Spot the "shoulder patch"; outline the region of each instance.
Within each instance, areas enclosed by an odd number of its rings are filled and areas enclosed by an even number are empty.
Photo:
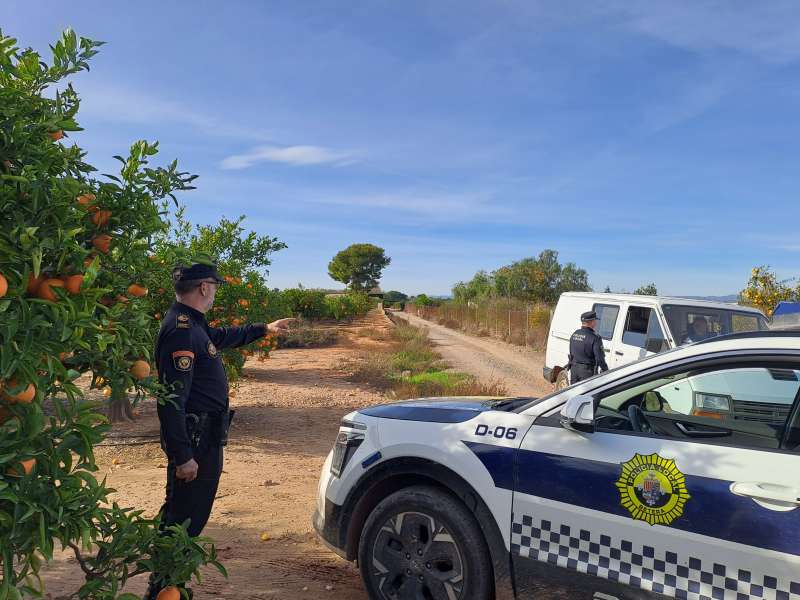
[[[191,371],[194,361],[195,356],[193,352],[185,350],[172,352],[173,363],[176,370],[186,372]]]
[[[179,313],[176,318],[176,328],[185,328],[187,329],[191,327],[190,317],[183,313]]]
[[[212,357],[216,357],[218,353],[218,351],[215,345],[209,340],[207,346],[207,350],[210,356]]]

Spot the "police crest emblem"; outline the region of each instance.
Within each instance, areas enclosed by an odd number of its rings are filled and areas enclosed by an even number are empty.
[[[621,473],[616,485],[620,493],[622,506],[626,508],[634,519],[644,521],[652,525],[659,524],[668,525],[683,514],[684,505],[691,497],[686,488],[684,476],[677,467],[674,460],[661,457],[657,454],[641,455],[637,453],[629,460],[621,464]]]
[[[177,351],[172,353],[173,363],[176,370],[187,372],[191,370],[194,362],[194,353],[190,351]]]
[[[209,340],[207,346],[207,348],[209,355],[213,358],[217,357],[218,351],[214,344]]]

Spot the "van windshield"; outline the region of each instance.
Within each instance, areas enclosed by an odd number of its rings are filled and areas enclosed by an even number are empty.
[[[760,314],[732,309],[722,309],[685,305],[663,305],[663,310],[672,335],[677,345],[681,345],[695,342],[725,334],[752,331],[761,331],[769,329],[766,318]]]

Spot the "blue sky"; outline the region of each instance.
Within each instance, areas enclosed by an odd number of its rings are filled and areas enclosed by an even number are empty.
[[[198,190],[181,195],[192,222],[207,223],[244,214],[248,228],[280,238],[290,247],[276,254],[269,278],[273,286],[334,287],[326,265],[336,251],[356,241],[382,245],[393,260],[382,281],[383,289],[446,294],[454,282],[551,247],[587,270],[594,288],[630,289],[654,280],[662,293],[690,295],[725,294],[741,290],[753,265],[771,264],[781,277],[800,276],[797,210],[800,193],[800,18],[795,2],[689,2],[480,0],[325,2],[154,2],[47,2],[4,0],[0,10],[2,30],[42,52],[67,25],[86,37],[106,41],[91,70],[73,81],[84,100],[79,118],[86,131],[74,136],[101,170],[114,168],[110,158],[141,138],[160,140],[163,161],[177,157],[182,167],[199,175]]]

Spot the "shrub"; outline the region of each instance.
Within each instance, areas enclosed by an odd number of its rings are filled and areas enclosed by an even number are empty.
[[[323,318],[326,314],[326,298],[324,292],[317,290],[309,290],[301,288],[293,288],[282,291],[284,301],[293,315],[311,320]]]

